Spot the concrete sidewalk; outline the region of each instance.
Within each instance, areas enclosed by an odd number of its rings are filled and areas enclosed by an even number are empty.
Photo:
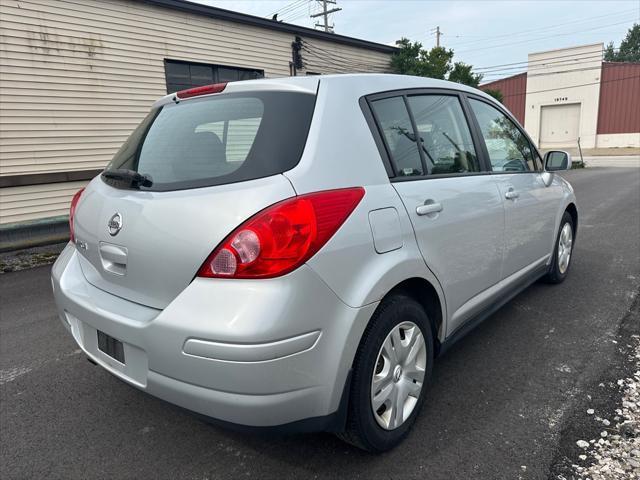
[[[635,167],[640,168],[640,155],[628,155],[624,156],[585,156],[583,157],[586,167]],[[581,159],[578,155],[571,158],[575,161]]]

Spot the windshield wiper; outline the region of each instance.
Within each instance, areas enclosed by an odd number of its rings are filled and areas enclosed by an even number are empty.
[[[117,169],[113,170],[105,170],[102,174],[103,177],[107,179],[125,183],[130,188],[150,187],[153,185],[153,181],[149,175],[139,173],[131,170],[123,169]]]

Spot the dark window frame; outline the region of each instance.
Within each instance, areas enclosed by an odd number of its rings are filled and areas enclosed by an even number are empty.
[[[388,175],[391,182],[416,181],[442,178],[489,175],[496,172],[492,172],[483,137],[465,96],[465,92],[456,89],[438,88],[414,88],[410,89],[401,89],[375,93],[361,97],[359,103],[372,134]],[[452,96],[457,97],[469,130],[481,170],[477,172],[467,172],[440,174],[429,174],[422,149],[418,148],[424,170],[427,174],[405,177],[396,175],[396,170],[385,139],[380,127],[380,123],[372,107],[371,103],[377,100],[395,97],[403,97],[416,137],[419,138],[412,111],[408,104],[408,97],[423,95]]]
[[[293,160],[282,169],[278,168],[273,173],[269,172],[247,178],[237,178],[242,173],[240,168],[228,175],[167,183],[154,185],[153,187],[137,187],[140,191],[162,192],[179,191],[245,182],[280,174],[295,168],[300,162],[306,148],[311,123],[314,117],[317,98],[317,90],[315,94],[295,92],[292,94],[313,97],[307,117],[308,121],[306,127],[304,137],[301,135],[295,138],[300,138],[300,146],[299,153],[292,156]],[[137,171],[141,151],[148,134],[157,117],[166,106],[153,110],[148,114],[149,122],[145,127],[137,146],[133,164]],[[115,188],[124,189],[133,189],[128,183],[108,179],[102,176],[102,181]],[[251,96],[251,92],[234,92],[223,95],[227,98]],[[270,96],[274,94],[284,92],[252,92],[256,96]],[[188,102],[197,102],[211,100],[206,97],[185,100]],[[102,173],[111,167],[110,162]],[[235,174],[236,178],[228,177]],[[257,135],[261,134],[259,129]]]
[[[179,90],[174,90],[170,89],[170,85],[174,85],[176,83],[170,81],[167,69],[167,64],[180,64],[190,66],[208,67],[212,69],[212,83],[220,83],[219,74],[219,69],[223,68],[240,72],[254,73],[255,74],[262,75],[255,78],[264,78],[264,69],[241,67],[219,64],[211,64],[207,63],[165,58],[164,61],[165,85],[168,94],[173,93]],[[202,84],[195,84],[190,81],[190,86],[184,85],[188,88],[203,86]]]
[[[479,132],[482,142],[483,155],[486,159],[490,173],[494,175],[523,174],[541,174],[544,170],[544,158],[531,138],[520,124],[510,112],[500,104],[495,103],[477,94],[464,92],[465,101],[468,105],[469,110],[474,124],[474,128]],[[493,171],[490,159],[484,138],[482,134],[482,130],[469,102],[470,99],[482,102],[494,108],[507,117],[528,142],[532,154],[536,154],[541,161],[541,170],[521,171]]]

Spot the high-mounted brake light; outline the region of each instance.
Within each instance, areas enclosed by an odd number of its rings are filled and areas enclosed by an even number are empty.
[[[365,190],[361,187],[318,192],[294,197],[275,204],[258,213],[239,226],[211,253],[199,270],[197,275],[201,277],[230,278],[271,278],[286,274],[297,268],[314,255],[335,233],[354,210],[364,196]]]
[[[218,83],[204,86],[187,89],[176,92],[177,99],[184,99],[193,97],[197,96],[210,94],[219,93],[223,91],[227,85],[227,82],[221,82],[223,83]]]
[[[70,207],[69,222],[70,238],[71,242],[75,242],[74,220],[76,209],[81,196],[85,189],[83,188],[75,193],[71,201]]]

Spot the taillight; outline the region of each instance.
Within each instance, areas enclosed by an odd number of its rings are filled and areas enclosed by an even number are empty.
[[[362,187],[351,188],[319,192],[294,197],[275,204],[258,213],[237,228],[211,253],[199,270],[197,275],[203,277],[228,278],[269,278],[283,275],[297,268],[316,253],[334,234],[353,211],[364,195],[365,191]]]
[[[75,242],[74,222],[74,218],[77,205],[82,194],[85,189],[83,188],[75,193],[71,200],[69,218],[69,222],[70,238],[71,242]]]
[[[221,92],[226,88],[227,82],[212,84],[183,90],[176,92],[176,96],[180,99],[184,99],[202,95],[217,93]]]

